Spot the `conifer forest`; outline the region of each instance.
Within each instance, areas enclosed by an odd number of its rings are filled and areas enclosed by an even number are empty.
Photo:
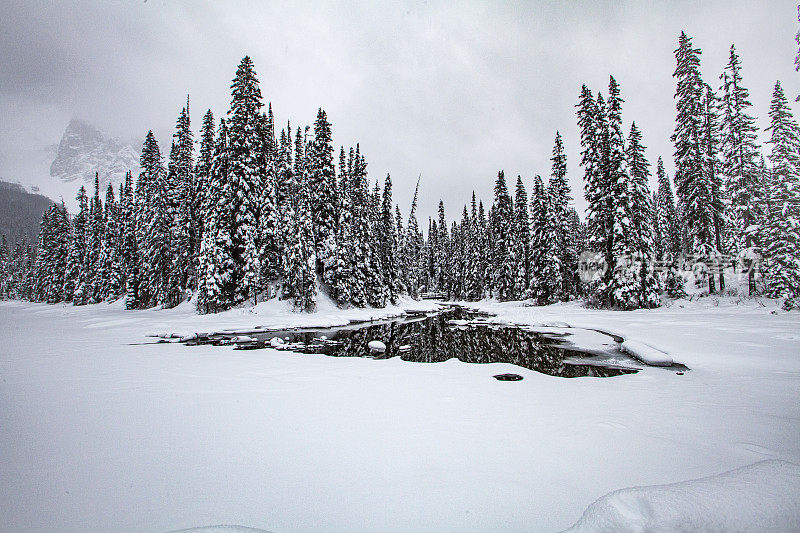
[[[325,291],[339,306],[383,307],[401,295],[436,295],[453,300],[532,300],[541,305],[583,297],[593,306],[626,309],[659,307],[661,294],[682,295],[687,256],[704,266],[699,283],[713,293],[724,289],[726,267],[748,275],[748,293],[785,298],[786,308],[796,307],[800,289],[800,130],[778,80],[768,110],[770,121],[768,146],[758,146],[754,113],[734,45],[718,87],[703,81],[699,71],[701,52],[683,32],[675,52],[675,177],[666,176],[661,156],[656,164],[657,190],[649,189],[652,164],[644,157],[644,136],[634,122],[623,132],[623,91],[612,75],[605,93],[581,86],[576,107],[582,149],[580,163],[587,206],[584,221],[570,204],[574,194],[567,181],[567,160],[559,132],[554,133],[551,168],[535,175],[529,192],[520,177],[507,181],[502,169],[496,176],[494,196],[485,203],[474,194],[458,216],[448,219],[441,200],[437,216],[421,229],[416,212],[419,183],[407,212],[393,202],[391,176],[371,178],[359,146],[335,149],[330,118],[320,108],[313,126],[276,125],[271,104],[265,104],[252,60],[244,56],[232,81],[230,110],[219,120],[206,111],[196,139],[189,116],[189,99],[179,112],[168,156],[150,131],[142,144],[139,177],[129,175],[118,187],[77,191],[79,212],[69,215],[63,205],[52,205],[42,218],[39,243],[2,244],[2,296],[54,303],[64,301],[80,305],[125,297],[126,308],[172,307],[190,297],[201,314],[217,312],[245,302],[278,297],[291,300],[297,310],[314,311],[318,291]],[[586,252],[604,267],[579,276]]]

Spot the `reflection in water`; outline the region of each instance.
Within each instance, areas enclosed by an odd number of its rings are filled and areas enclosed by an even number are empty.
[[[270,345],[282,349],[306,353],[319,353],[332,356],[388,358],[398,356],[407,361],[431,363],[445,361],[452,358],[471,363],[509,363],[549,375],[565,377],[593,376],[604,377],[635,373],[635,369],[588,363],[586,354],[579,354],[567,348],[566,336],[562,333],[557,335],[527,331],[518,327],[476,323],[454,325],[451,321],[475,318],[459,307],[449,311],[418,319],[366,325],[335,330],[287,331],[251,334],[258,341],[239,345],[240,349],[255,349]],[[367,344],[378,339],[387,345],[384,353],[371,352]],[[214,337],[187,344],[220,343],[223,339]],[[581,365],[570,361],[571,356],[581,355]],[[282,340],[281,345],[275,341],[276,336]]]

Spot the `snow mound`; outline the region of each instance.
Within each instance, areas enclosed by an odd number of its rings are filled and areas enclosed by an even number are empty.
[[[589,506],[579,520],[568,532],[601,531],[800,531],[800,465],[778,460],[767,460],[714,476],[670,484],[628,488],[609,493]]]
[[[621,345],[622,350],[645,364],[656,366],[671,366],[674,362],[671,356],[644,343],[633,340],[625,340]]]

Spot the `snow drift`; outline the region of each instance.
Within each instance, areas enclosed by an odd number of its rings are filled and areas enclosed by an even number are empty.
[[[800,531],[800,466],[786,461],[767,460],[714,476],[671,484],[628,488],[607,494],[588,507],[579,521],[568,532],[625,531]]]

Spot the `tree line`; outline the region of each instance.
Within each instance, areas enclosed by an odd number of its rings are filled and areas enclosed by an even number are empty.
[[[633,121],[626,135],[623,129],[621,88],[611,75],[606,97],[583,85],[576,107],[587,210],[584,224],[572,206],[563,141],[556,131],[549,180],[535,175],[529,192],[518,175],[512,198],[502,170],[496,177],[493,201],[487,210],[474,193],[457,221],[448,222],[441,200],[437,218],[428,220],[427,236],[420,228],[416,212],[419,182],[407,218],[393,202],[391,177],[371,183],[360,147],[340,148],[336,165],[331,125],[324,110],[319,109],[313,127],[277,127],[270,103],[265,107],[251,58],[242,59],[232,84],[231,107],[218,123],[210,110],[204,115],[197,144],[189,121],[189,101],[180,112],[166,165],[154,135],[148,131],[141,153],[141,172],[135,182],[129,173],[117,190],[109,184],[102,202],[97,178],[91,199],[82,186],[78,194],[78,212],[70,218],[63,205],[54,205],[43,215],[38,247],[9,252],[5,243],[0,251],[0,296],[82,304],[123,298],[128,309],[176,305],[190,298],[201,313],[217,312],[242,303],[277,296],[291,301],[298,310],[312,311],[321,290],[341,306],[386,306],[404,293],[416,298],[429,293],[453,299],[532,299],[540,305],[582,297],[595,306],[628,309],[657,307],[664,292],[675,298],[684,294],[680,258],[687,255],[724,266],[761,264],[748,270],[748,290],[785,298],[787,307],[795,306],[800,288],[800,184],[800,132],[778,81],[770,108],[769,168],[762,157],[747,89],[742,85],[741,62],[733,46],[717,92],[702,79],[699,69],[701,53],[682,32],[675,54],[676,104],[674,193],[660,157],[656,166],[657,191],[650,191],[651,163],[646,159],[642,133]],[[725,289],[724,269],[708,269],[699,280],[711,293]],[[585,276],[578,275],[588,254],[599,268]]]

